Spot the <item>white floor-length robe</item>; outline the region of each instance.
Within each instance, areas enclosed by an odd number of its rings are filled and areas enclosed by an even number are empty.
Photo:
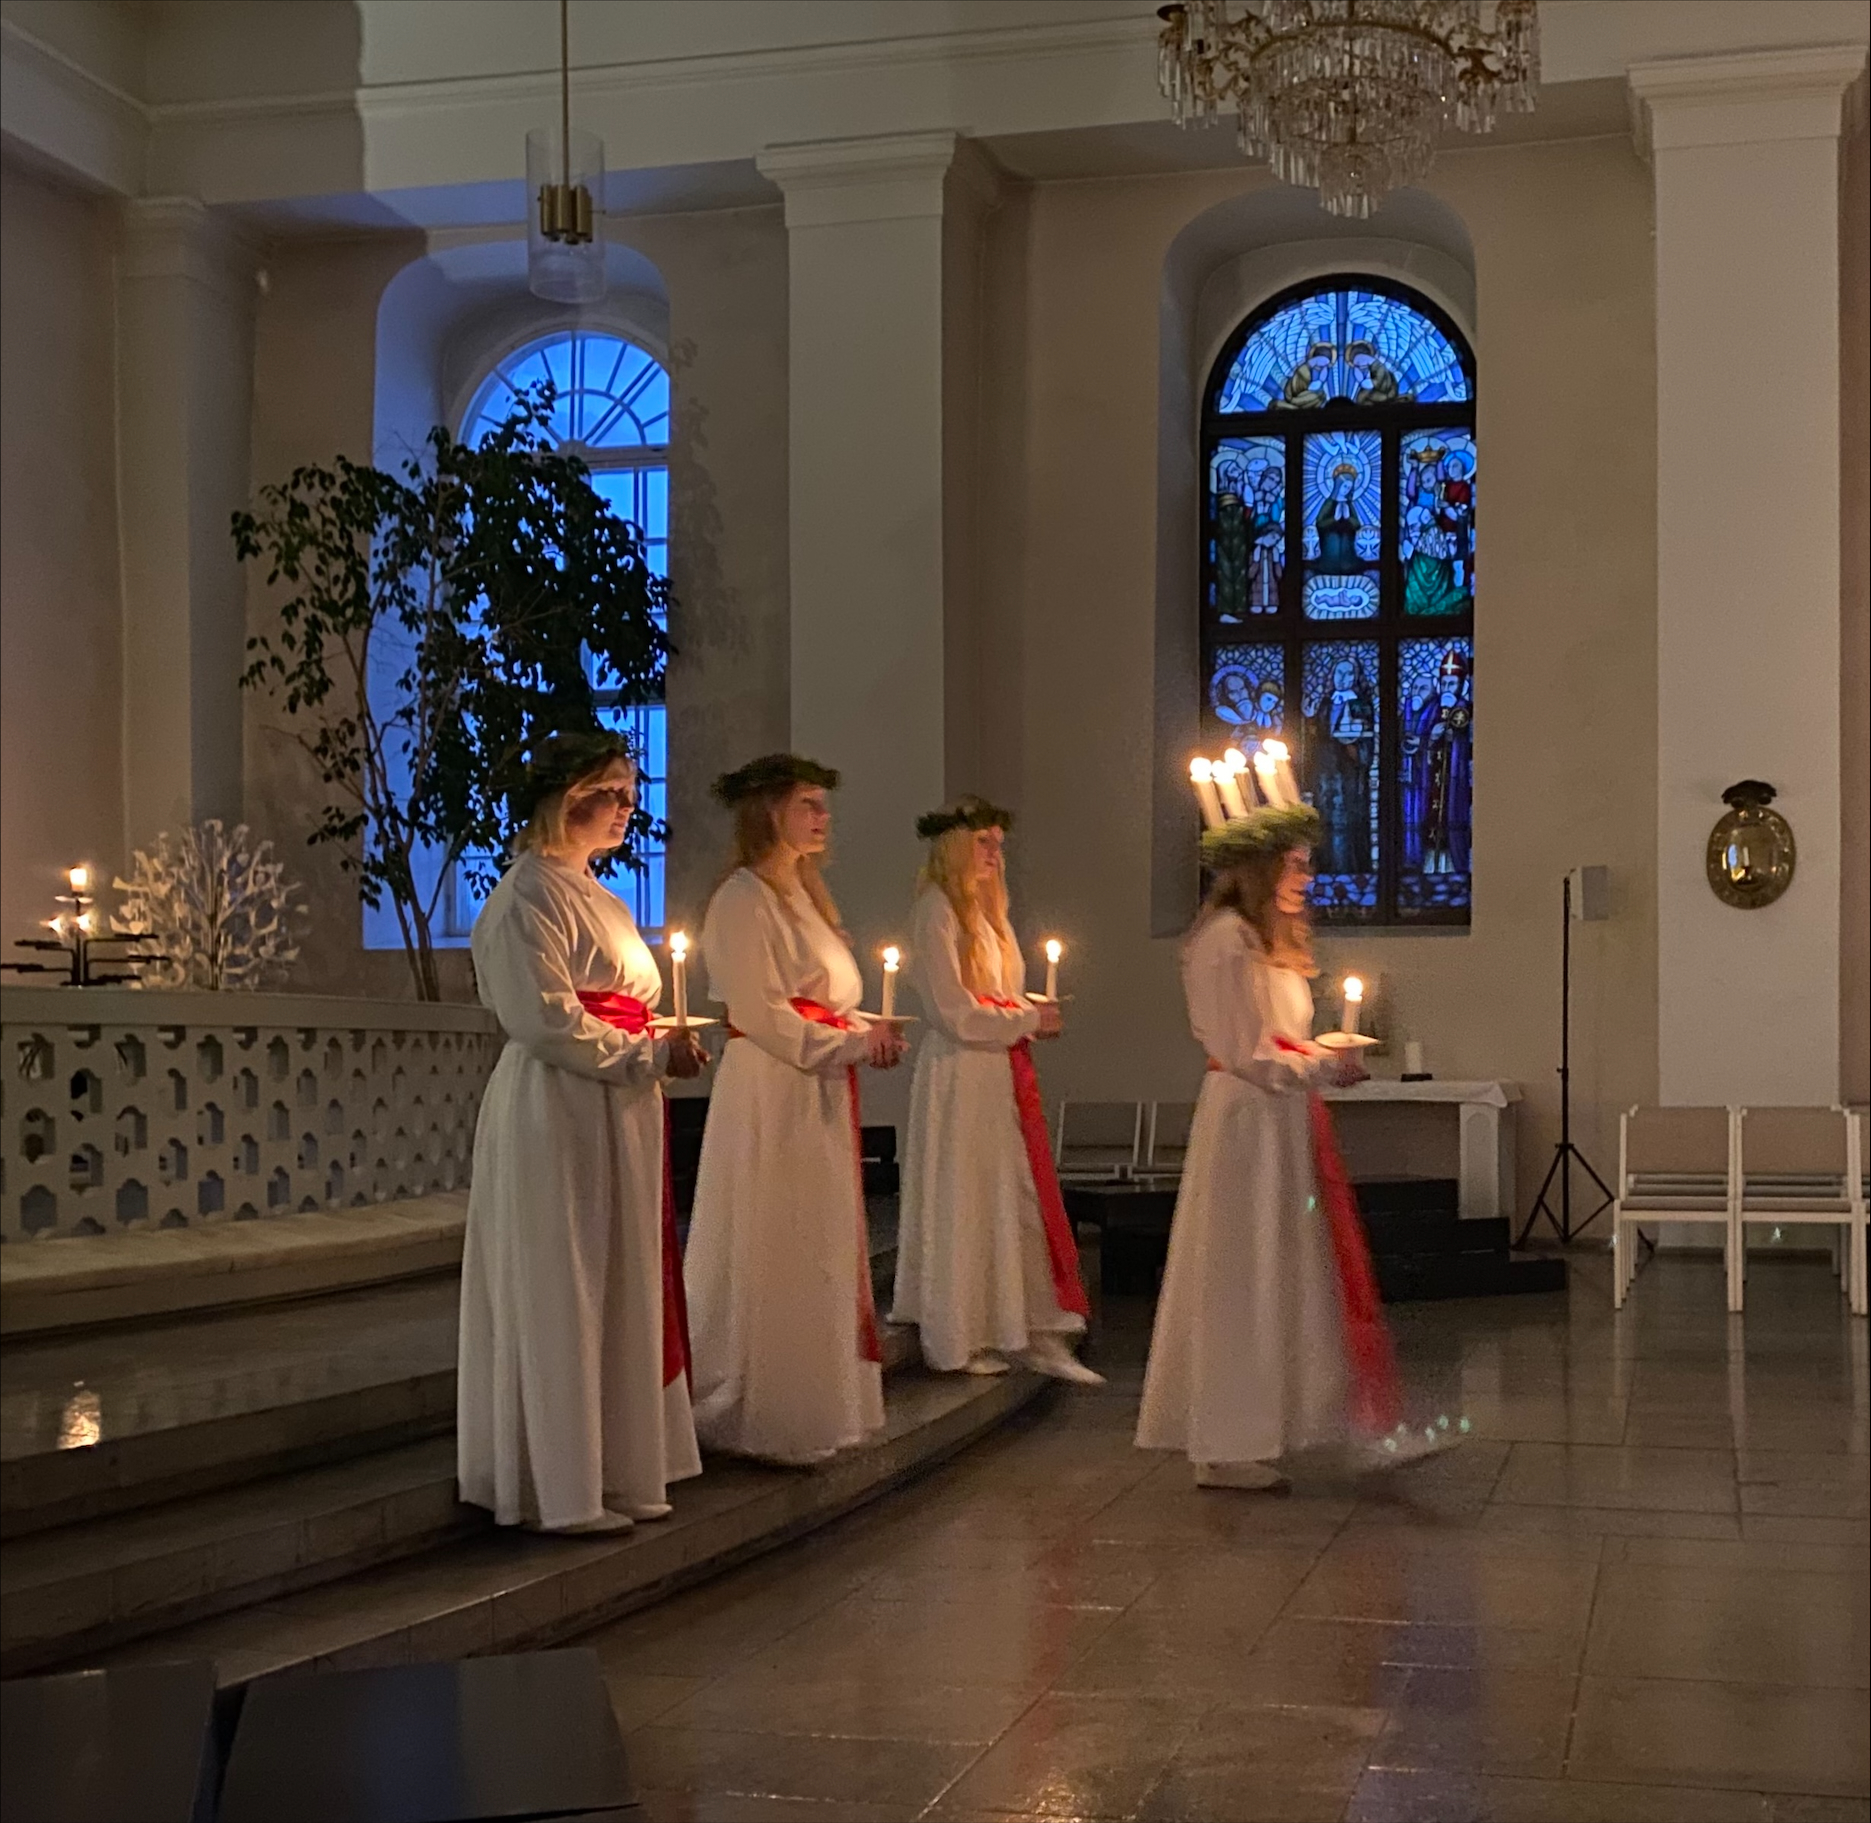
[[[1313,999],[1305,977],[1269,964],[1253,927],[1232,911],[1210,916],[1190,938],[1182,963],[1190,1025],[1215,1065],[1204,1078],[1189,1139],[1152,1339],[1136,1441],[1140,1447],[1181,1450],[1195,1462],[1258,1462],[1349,1439],[1348,1381],[1336,1266],[1326,1211],[1315,1183],[1308,1091],[1323,1084],[1330,1059],[1310,1043]],[[1278,1046],[1281,1037],[1308,1050],[1297,1055]]]
[[[496,886],[473,929],[472,950],[479,992],[508,1037],[484,1095],[477,1126],[463,1266],[458,1385],[458,1476],[463,1500],[491,1508],[499,1522],[559,1527],[600,1519],[605,1509],[660,1505],[666,1484],[701,1472],[685,1378],[664,1385],[663,1230],[664,1109],[660,1080],[668,1053],[649,1032],[633,1037],[584,1011],[578,992],[624,994],[653,1007],[662,992],[659,972],[625,905],[580,866],[525,853]]]
[[[712,990],[734,1030],[717,1071],[703,1140],[685,1266],[692,1339],[696,1427],[707,1448],[800,1464],[864,1440],[884,1423],[880,1365],[866,1358],[861,1311],[869,1317],[869,1262],[849,1072],[866,1051],[861,975],[848,947],[801,891],[786,899],[751,870],[736,870],[710,903],[700,940]],[[790,1003],[810,1000],[855,1022],[851,1032],[807,1020]]]
[[[1019,1006],[986,1005],[961,977],[959,921],[945,893],[926,887],[915,900],[910,941],[910,976],[926,1019],[915,1065],[905,1151],[893,1322],[917,1325],[924,1359],[940,1371],[956,1370],[981,1351],[1019,1352],[1037,1332],[1075,1333],[1085,1328],[1083,1318],[1059,1307],[1039,1202],[1014,1098],[1009,1049],[1038,1030],[1039,1010],[1026,999],[1024,979],[1004,979],[1002,945],[985,924],[978,933],[977,955],[986,975],[983,993]]]

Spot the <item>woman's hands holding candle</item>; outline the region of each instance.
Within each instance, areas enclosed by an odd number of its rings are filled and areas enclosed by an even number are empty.
[[[908,1046],[899,1025],[877,1021],[867,1027],[865,1060],[869,1067],[880,1069],[891,1069],[897,1067],[907,1054]]]
[[[1040,1022],[1034,1036],[1043,1040],[1057,1039],[1061,1034],[1063,1029],[1062,1007],[1055,1003],[1040,1003],[1037,1008]]]
[[[708,1054],[691,1028],[679,1027],[667,1032],[667,1074],[672,1078],[687,1080],[699,1076],[709,1062]]]

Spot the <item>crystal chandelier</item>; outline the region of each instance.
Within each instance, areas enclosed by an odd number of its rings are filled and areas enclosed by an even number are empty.
[[[1160,82],[1180,125],[1207,122],[1234,105],[1242,151],[1266,158],[1281,180],[1318,189],[1323,208],[1335,214],[1365,218],[1388,191],[1423,178],[1431,166],[1436,135],[1450,123],[1466,133],[1491,131],[1497,111],[1531,111],[1539,78],[1536,0],[1248,0],[1246,10],[1231,18],[1228,0],[1184,0],[1161,7]]]

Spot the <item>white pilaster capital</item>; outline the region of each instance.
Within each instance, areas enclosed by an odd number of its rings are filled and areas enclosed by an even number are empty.
[[[1628,76],[1634,135],[1640,152],[1649,159],[1657,152],[1786,140],[1837,139],[1848,130],[1862,101],[1867,52],[1864,45],[1831,45],[1652,61],[1631,65]]]
[[[957,135],[941,131],[795,143],[768,147],[756,160],[759,171],[782,189],[787,229],[942,216],[945,179],[956,157]]]
[[[120,272],[128,280],[183,278],[238,303],[250,302],[260,259],[257,246],[223,217],[194,197],[162,197],[130,200],[124,207]]]

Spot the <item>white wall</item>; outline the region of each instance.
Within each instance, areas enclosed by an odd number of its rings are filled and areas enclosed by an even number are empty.
[[[20,167],[10,155],[0,165],[0,580],[0,946],[28,932],[53,911],[60,867],[86,859],[106,878],[125,864],[120,706],[121,638],[114,429],[113,224],[109,206]]]

